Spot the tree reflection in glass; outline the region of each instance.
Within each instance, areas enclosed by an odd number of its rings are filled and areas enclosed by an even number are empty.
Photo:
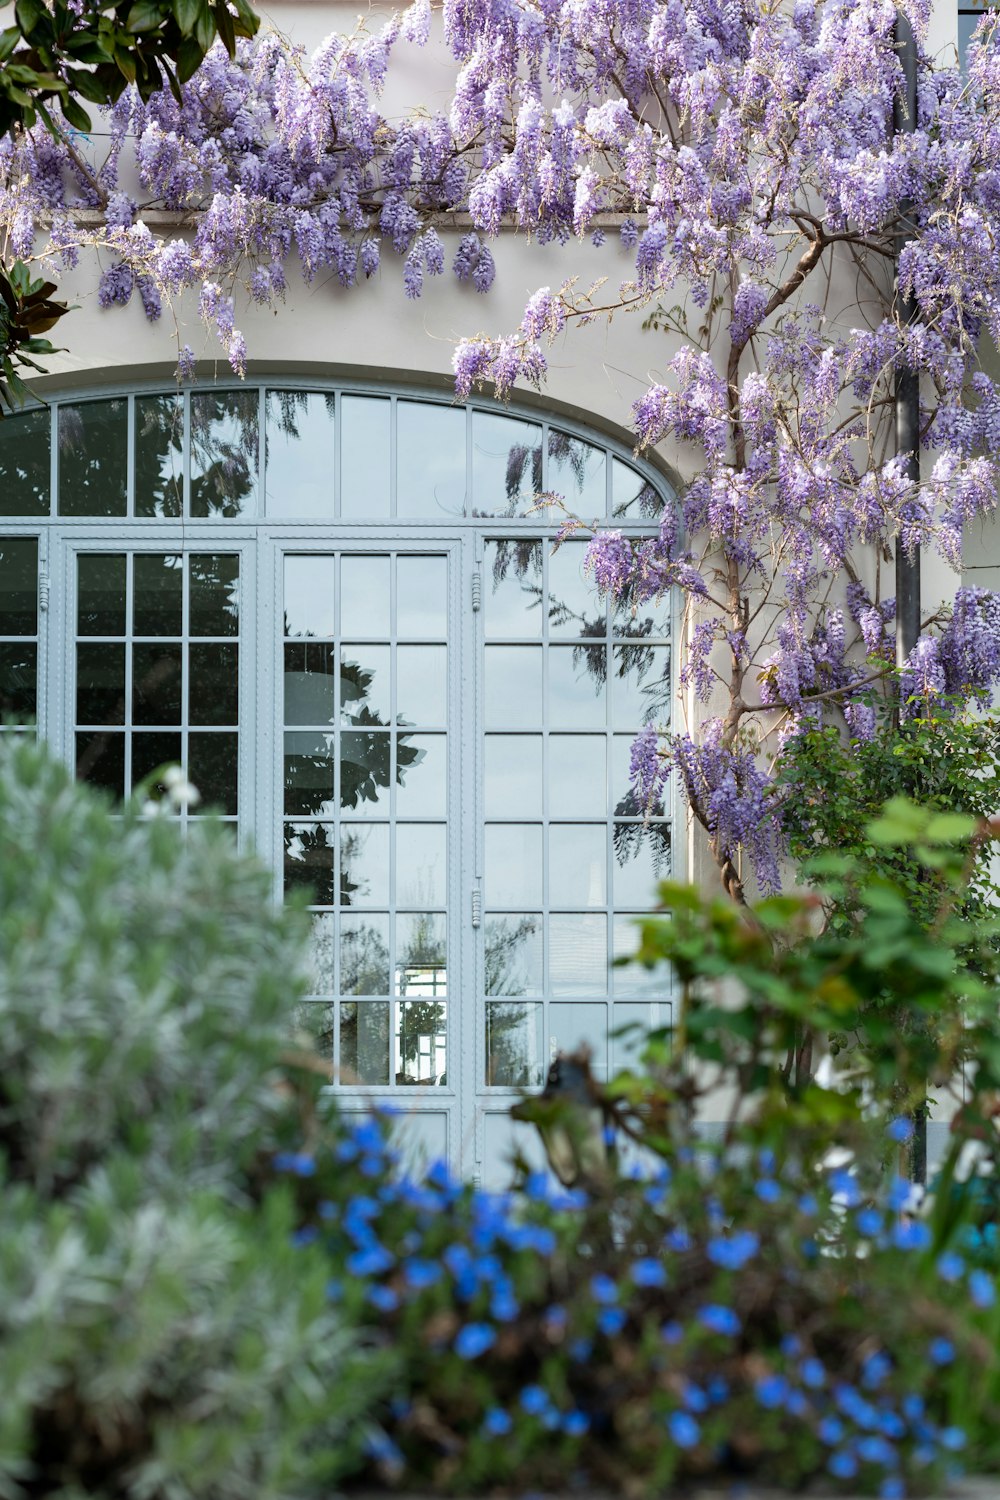
[[[443,913],[414,913],[397,916],[397,960],[396,964],[397,1024],[395,1043],[395,1078],[398,1085],[447,1085],[446,1029],[446,1005],[443,998],[447,992],[446,921]]]
[[[242,391],[198,392],[191,396],[191,514],[196,517],[230,519],[255,510],[259,446],[259,397],[256,390]]]

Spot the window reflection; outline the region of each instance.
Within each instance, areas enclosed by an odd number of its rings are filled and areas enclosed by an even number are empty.
[[[258,476],[259,427],[259,398],[257,390],[240,391],[198,392],[191,395],[191,514],[197,518],[229,519],[255,511]]]
[[[516,915],[487,915],[485,923],[485,994],[511,996],[541,994],[543,990],[543,920],[540,914]]]
[[[473,514],[480,516],[512,516],[526,513],[535,503],[543,488],[542,457],[542,429],[539,425],[491,412],[474,409],[472,417],[472,464]]]
[[[147,517],[177,517],[183,513],[183,461],[184,397],[176,395],[137,397],[135,403],[135,509],[137,515]]]
[[[40,516],[49,514],[51,425],[51,415],[48,408],[37,409],[6,415],[0,423],[0,515]]]
[[[108,401],[94,401],[60,406],[58,410],[59,486],[59,514],[71,516],[125,516],[127,508],[127,402],[123,397]]]
[[[526,1003],[489,1001],[486,1006],[486,1086],[514,1088],[540,1086],[543,1075],[543,1051],[542,1042],[543,1008],[541,1003]]]
[[[335,411],[336,399],[333,393],[323,393],[272,389],[267,391],[265,426],[265,503],[268,516],[334,518]]]

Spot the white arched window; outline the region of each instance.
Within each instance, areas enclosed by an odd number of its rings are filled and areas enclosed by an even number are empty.
[[[0,423],[0,714],[37,720],[39,731],[85,778],[121,799],[165,762],[182,762],[204,803],[232,821],[273,865],[280,890],[308,892],[314,919],[313,994],[296,1019],[326,1059],[343,1101],[388,1095],[412,1117],[411,1138],[473,1171],[489,1170],[508,1144],[510,1093],[541,1083],[552,1050],[587,1040],[601,1072],[628,1052],[627,1024],[669,1025],[669,986],[662,976],[612,964],[634,946],[632,923],[671,864],[667,811],[644,823],[627,793],[629,744],[644,722],[666,723],[671,705],[670,610],[606,608],[582,571],[583,540],[551,545],[564,516],[538,499],[556,492],[581,519],[642,534],[671,498],[662,480],[610,444],[566,423],[476,402],[464,406],[403,390],[259,384],[65,398]]]

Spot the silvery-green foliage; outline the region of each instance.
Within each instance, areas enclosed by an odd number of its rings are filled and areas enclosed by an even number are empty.
[[[318,1249],[299,1241],[291,1190],[265,1170],[276,1144],[302,1130],[281,1067],[290,1003],[301,992],[301,918],[274,909],[267,872],[236,850],[230,830],[216,824],[192,825],[184,838],[171,817],[119,816],[33,744],[0,750],[0,1498],[111,1496],[116,1500],[290,1500],[323,1495],[356,1460],[371,1405],[384,1387],[386,1358],[372,1356],[328,1298],[329,1267]]]
[[[235,1189],[239,1169],[266,1140],[279,1098],[270,1075],[287,1035],[287,1019],[304,988],[302,917],[273,910],[271,877],[257,862],[235,856],[231,830],[211,820],[192,823],[183,838],[174,818],[114,814],[109,804],[75,786],[67,773],[29,744],[0,753],[0,1029],[4,1056],[0,1089],[0,1143],[13,1175],[50,1194],[70,1188],[110,1151],[124,1146],[143,1158],[147,1186],[171,1196],[213,1183]]]

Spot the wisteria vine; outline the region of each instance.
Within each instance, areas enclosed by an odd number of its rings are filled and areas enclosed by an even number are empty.
[[[485,293],[496,275],[489,242],[510,224],[540,241],[602,241],[612,224],[633,265],[621,285],[594,282],[595,259],[562,288],[540,287],[513,332],[461,341],[453,361],[459,396],[486,382],[501,396],[544,379],[549,346],[575,326],[627,310],[642,312],[661,339],[648,347],[663,373],[633,405],[638,447],[672,443],[687,477],[677,512],[648,540],[597,530],[587,556],[599,588],[625,601],[657,600],[679,587],[687,602],[683,680],[692,721],[681,736],[644,732],[633,753],[634,788],[643,806],[655,806],[671,768],[680,776],[733,896],[743,899],[742,851],[764,888],[777,884],[782,836],[771,771],[786,737],[836,707],[857,739],[870,735],[879,696],[911,713],[921,700],[949,695],[986,702],[1000,674],[1000,597],[962,587],[949,607],[934,609],[902,675],[892,669],[893,602],[882,585],[891,546],[935,548],[958,569],[964,531],[995,508],[1000,386],[980,364],[981,345],[1000,342],[1000,34],[984,19],[963,72],[929,58],[924,0],[801,0],[778,8],[762,0],[443,0],[417,0],[380,29],[331,36],[310,59],[272,32],[242,44],[233,60],[218,46],[176,99],[126,92],[107,117],[108,151],[98,162],[91,142],[38,129],[0,143],[0,215],[9,254],[72,263],[87,243],[115,252],[99,286],[108,307],[139,295],[151,320],[179,293],[192,288],[239,374],[248,354],[236,317],[240,288],[263,305],[280,301],[293,263],[307,281],[329,271],[350,288],[396,257],[408,297],[447,271]],[[456,79],[448,111],[388,122],[377,106],[396,49],[429,44],[450,50]],[[906,370],[920,375],[923,480],[914,484],[893,444],[893,383]],[[903,87],[893,31],[899,12],[909,16],[921,48],[916,128],[893,135],[893,102]],[[179,216],[169,233],[149,216],[153,209]],[[902,317],[900,297],[915,299],[917,321]],[[180,371],[191,373],[194,354],[183,346]]]

